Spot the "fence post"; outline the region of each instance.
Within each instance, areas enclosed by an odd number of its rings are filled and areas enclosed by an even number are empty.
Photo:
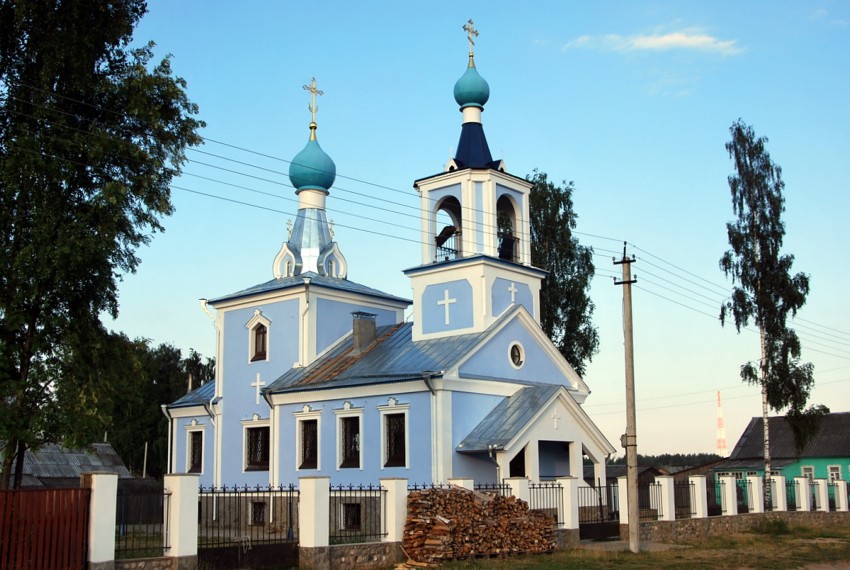
[[[659,520],[671,521],[675,520],[676,509],[675,504],[674,477],[668,475],[666,476],[660,475],[655,477],[655,483],[659,485],[661,490],[660,503],[656,508],[660,508],[661,512],[661,516]]]
[[[771,498],[773,511],[788,511],[786,480],[784,475],[771,475],[770,477],[773,487],[772,486]]]
[[[694,486],[694,495],[693,499],[695,503],[693,506],[693,518],[707,518],[708,514],[707,495],[707,484],[705,475],[695,475],[689,477],[689,482]]]
[[[848,505],[848,491],[846,482],[840,478],[832,482],[835,484],[835,496],[836,512],[846,512],[850,509],[850,505]]]
[[[314,548],[328,547],[329,541],[330,477],[299,477],[300,500],[299,509],[299,542],[301,547]]]
[[[164,476],[164,489],[170,491],[171,495],[165,502],[167,527],[168,536],[166,537],[167,543],[170,547],[166,553],[168,557],[186,560],[197,560],[198,532],[198,516],[199,476],[195,474],[174,474]],[[184,563],[178,562],[178,567],[184,567]],[[187,567],[191,567],[193,563],[189,562]]]
[[[735,477],[725,475],[720,477],[722,515],[733,516],[738,514],[737,503],[737,482]]]
[[[380,486],[386,489],[386,529],[387,533],[383,540],[385,542],[402,542],[407,513],[407,490],[408,480],[403,478],[388,478],[386,479],[380,479]]]
[[[827,479],[820,478],[813,480],[814,491],[816,499],[816,510],[825,512],[829,512],[829,508]]]
[[[765,509],[764,506],[764,478],[760,476],[747,476],[748,488],[748,508],[750,513],[763,513]]]
[[[524,477],[514,477],[505,479],[506,484],[510,487],[512,496],[529,503],[530,499],[529,480]]]
[[[793,478],[796,484],[796,493],[797,511],[811,511],[811,500],[810,481],[807,476],[802,476]]]
[[[469,490],[474,490],[474,479],[468,478],[449,478],[447,483]]]
[[[115,550],[115,533],[117,498],[117,473],[99,472],[81,473],[80,487],[91,489],[89,523],[88,546],[88,561],[90,567],[109,568],[114,568]]]
[[[561,507],[563,515],[563,522],[560,528],[567,529],[579,529],[579,504],[578,497],[579,479],[575,477],[560,477],[555,479],[556,483],[560,484],[563,489]]]
[[[619,514],[619,521],[621,526],[629,524],[628,501],[629,493],[628,488],[627,477],[617,477],[620,507]]]

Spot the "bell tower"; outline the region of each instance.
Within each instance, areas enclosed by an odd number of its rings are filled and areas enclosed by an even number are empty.
[[[455,156],[449,160],[444,172],[417,180],[414,185],[420,196],[421,265],[404,271],[411,280],[414,295],[413,340],[419,340],[485,331],[505,310],[520,304],[539,322],[539,291],[545,272],[531,266],[529,194],[533,184],[507,172],[503,161],[492,158],[480,118],[490,95],[489,85],[478,73],[474,60],[474,38],[479,35],[471,20],[464,26],[469,44],[468,68],[454,86],[454,96],[462,114],[461,133]]]

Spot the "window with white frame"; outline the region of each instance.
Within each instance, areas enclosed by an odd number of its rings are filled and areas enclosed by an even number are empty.
[[[260,419],[259,414],[254,414],[251,420],[246,420],[242,421],[243,429],[243,469],[246,471],[268,471],[270,462],[270,425],[268,419]]]
[[[807,477],[810,481],[814,479],[814,467],[812,466],[805,466],[805,465],[801,467],[801,474],[803,477]]]
[[[321,417],[321,411],[313,411],[309,405],[305,405],[301,411],[294,414],[296,418],[296,467],[298,470],[307,469],[321,469],[320,465],[319,440]]]
[[[362,468],[362,426],[363,410],[354,408],[350,402],[345,402],[343,408],[335,411],[337,418],[337,462],[338,468]]]
[[[828,465],[828,476],[830,481],[842,480],[841,473],[841,465]]]
[[[248,330],[248,360],[252,362],[269,360],[269,334],[271,321],[264,315],[260,309],[256,309],[251,319],[244,325]]]
[[[408,416],[409,404],[399,404],[397,399],[390,397],[387,405],[379,406],[381,421],[381,466],[386,467],[409,467],[409,437]]]
[[[199,429],[187,429],[186,473],[203,473],[203,428]]]

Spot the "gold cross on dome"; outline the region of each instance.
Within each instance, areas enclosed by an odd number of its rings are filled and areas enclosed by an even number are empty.
[[[308,106],[308,109],[311,113],[311,121],[315,123],[315,116],[318,109],[316,102],[316,95],[324,95],[323,91],[317,89],[316,85],[316,81],[314,77],[312,77],[310,86],[304,84],[303,89],[309,91],[311,94],[311,102]]]
[[[467,24],[463,26],[463,30],[467,32],[468,39],[470,46],[470,56],[473,56],[474,37],[478,37],[479,33],[478,31],[474,29],[473,20],[469,19]]]

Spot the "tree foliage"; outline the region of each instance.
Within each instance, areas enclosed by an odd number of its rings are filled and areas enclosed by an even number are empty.
[[[563,355],[579,374],[583,374],[587,365],[598,350],[599,341],[597,329],[592,322],[594,306],[589,296],[590,283],[595,269],[592,260],[592,248],[580,245],[573,233],[576,227],[577,215],[573,210],[572,193],[574,189],[573,183],[562,182],[562,188],[549,181],[546,173],[535,170],[528,178],[534,185],[531,192],[530,203],[531,248],[532,264],[549,272],[542,284],[540,298],[541,326]]]
[[[787,319],[804,305],[809,289],[809,277],[802,273],[791,274],[794,256],[781,253],[785,227],[781,217],[784,210],[784,183],[781,177],[781,168],[772,161],[765,147],[766,137],[756,137],[754,130],[739,119],[729,128],[733,139],[725,145],[736,172],[728,177],[736,220],[726,224],[730,248],[720,260],[720,267],[734,283],[731,298],[721,306],[721,324],[731,317],[738,331],[752,321],[761,332],[762,352],[760,361],[746,363],[740,368],[743,381],[761,386],[766,405],[764,411],[766,418],[768,407],[778,412],[787,409],[787,418],[794,433],[798,450],[816,433],[817,417],[829,411],[820,405],[805,409],[814,381],[812,364],[800,362],[801,346],[795,331],[787,326]]]
[[[122,273],[135,271],[139,261],[134,251],[162,227],[160,219],[172,212],[169,185],[185,159],[184,148],[200,143],[196,106],[188,100],[183,80],[172,76],[169,59],[153,64],[152,45],[131,49],[132,31],[147,8],[143,0],[117,0],[93,3],[76,0],[0,0],[0,241],[0,435],[4,457],[0,487],[7,487],[12,460],[28,447],[62,438],[61,401],[75,394],[81,398],[74,407],[79,422],[97,416],[112,392],[94,389],[99,359],[121,358],[120,347],[102,345],[107,335],[99,320],[100,313],[118,314],[117,284]],[[76,365],[66,362],[73,353]]]

